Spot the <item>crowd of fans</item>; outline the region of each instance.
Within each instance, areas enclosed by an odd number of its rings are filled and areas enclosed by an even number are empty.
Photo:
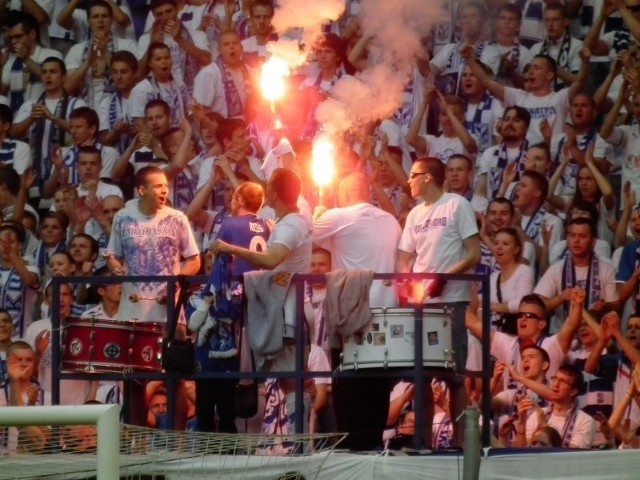
[[[489,293],[478,285],[431,282],[425,293],[437,303],[464,303],[453,333],[467,357],[455,358],[458,369],[481,369],[481,296],[490,296],[493,431],[498,446],[637,447],[640,419],[640,209],[640,163],[635,148],[640,148],[640,4],[618,0],[448,0],[413,69],[394,115],[355,127],[334,139],[336,178],[320,195],[312,177],[311,146],[324,129],[314,113],[340,81],[376,65],[377,37],[362,34],[359,0],[349,0],[341,19],[326,24],[305,65],[293,69],[286,96],[274,106],[260,95],[257,79],[272,42],[301,39],[299,30],[276,33],[271,23],[276,6],[269,0],[74,0],[0,0],[0,361],[0,405],[48,404],[51,390],[51,276],[87,276],[86,284],[61,287],[61,314],[105,319],[166,321],[162,309],[139,311],[142,305],[165,301],[158,290],[131,291],[117,285],[92,285],[91,277],[118,274],[210,273],[212,256],[234,255],[233,274],[287,265],[291,272],[324,274],[338,269],[363,268],[383,273],[404,272],[475,273],[491,275]],[[237,321],[217,322],[206,316],[213,302],[206,288],[193,296],[186,320],[198,346],[212,345],[207,369],[237,372],[243,343]],[[181,387],[183,427],[235,432],[234,381],[202,382]],[[461,390],[454,381],[435,379],[427,385],[431,446],[444,449],[460,443],[453,419],[461,406],[480,402],[480,382],[467,378]],[[406,381],[374,388],[372,380],[361,385],[385,397],[385,444],[402,446],[413,433],[414,384]],[[307,285],[304,311],[310,326],[309,370],[337,368],[325,315],[326,284]],[[126,214],[140,202],[136,222],[154,216],[170,203],[180,224],[175,252],[145,246],[153,237],[142,232],[134,250],[121,239],[132,226]],[[283,380],[266,382],[266,410],[249,431],[283,432],[292,427],[291,387]],[[61,403],[123,402],[120,383],[64,380]],[[319,377],[307,390],[308,429],[335,431],[331,382]],[[140,417],[150,426],[161,427],[166,420],[166,389],[161,383],[150,383],[137,397],[147,403]],[[456,208],[434,222],[421,220],[419,209],[437,204],[455,197]],[[379,282],[371,288],[370,306],[397,306],[396,297]],[[288,199],[282,169],[294,170],[301,180],[300,198]],[[296,210],[305,220],[286,224],[292,233],[269,240],[282,216]],[[296,233],[309,251],[292,261],[287,241]],[[439,270],[429,258],[453,253],[458,266]],[[235,217],[249,217],[250,238],[236,235]],[[458,240],[434,232],[449,221],[457,230]],[[362,220],[370,225],[350,234],[350,226]],[[165,260],[179,252],[183,268]],[[367,204],[358,212],[344,209]]]

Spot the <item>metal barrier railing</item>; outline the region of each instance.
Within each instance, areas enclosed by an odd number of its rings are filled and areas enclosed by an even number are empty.
[[[296,295],[296,366],[294,372],[201,372],[190,374],[160,371],[156,372],[111,373],[61,372],[61,361],[60,348],[52,348],[52,404],[60,404],[60,379],[125,380],[124,399],[128,396],[128,381],[161,380],[166,381],[167,391],[168,427],[173,428],[173,414],[176,404],[176,386],[180,380],[205,379],[239,379],[294,378],[296,405],[295,419],[296,433],[302,433],[304,381],[308,378],[322,377],[361,378],[372,377],[405,378],[412,377],[414,382],[414,409],[415,421],[414,444],[417,449],[424,448],[425,406],[425,378],[436,376],[445,378],[457,375],[454,371],[425,369],[423,365],[423,304],[417,304],[414,308],[414,367],[371,371],[307,371],[304,359],[305,340],[304,335],[304,286],[306,282],[320,283],[326,281],[325,275],[295,274],[292,281]],[[490,444],[490,380],[491,376],[490,357],[490,306],[488,293],[490,288],[489,275],[418,273],[394,274],[383,274],[375,273],[374,280],[412,280],[435,279],[481,282],[482,286],[483,337],[482,344],[482,370],[478,372],[465,372],[464,376],[482,378],[482,445],[487,448]],[[60,344],[60,285],[88,283],[96,285],[117,284],[131,282],[167,282],[167,332],[172,327],[171,322],[175,321],[175,300],[177,276],[125,276],[103,277],[74,277],[52,277],[53,295],[51,309],[52,333],[52,346]],[[189,284],[205,284],[208,276],[191,276],[186,278]],[[123,407],[124,419],[128,418],[128,406],[125,399]]]

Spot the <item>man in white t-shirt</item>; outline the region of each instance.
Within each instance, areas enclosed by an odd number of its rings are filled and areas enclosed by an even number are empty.
[[[445,175],[446,181],[446,191],[450,193],[454,193],[462,196],[469,201],[473,209],[476,214],[484,214],[488,206],[488,202],[486,198],[474,192],[472,187],[473,179],[473,161],[467,156],[460,154],[455,154],[450,156],[447,162]]]
[[[606,303],[611,308],[618,308],[619,298],[615,281],[615,267],[605,259],[597,256],[594,252],[595,242],[597,238],[595,225],[588,219],[579,217],[573,219],[569,224],[567,238],[567,246],[571,255],[551,265],[539,281],[533,292],[542,297],[549,311],[556,310],[556,317],[561,324],[568,312],[571,289],[577,287],[585,289],[587,297],[583,308],[600,310],[604,309]],[[560,325],[552,325],[551,332],[558,331]],[[564,312],[560,308],[564,305]]]
[[[330,209],[315,219],[313,231],[313,243],[331,252],[333,269],[341,270],[356,269],[367,269],[379,273],[391,273],[395,270],[397,245],[401,235],[401,228],[394,216],[370,204],[370,192],[368,180],[363,174],[353,173],[344,178],[340,183],[338,193],[338,208]],[[390,281],[374,281],[370,294],[370,307],[392,307],[396,305],[396,293]],[[379,234],[385,232],[384,236]]]
[[[278,41],[278,36],[275,32],[272,24],[272,20],[274,13],[274,6],[270,0],[255,0],[250,7],[250,16],[249,21],[255,33],[251,37],[247,38],[242,41],[243,55],[243,61],[252,68],[259,68],[269,57],[269,53],[267,47],[268,42]]]
[[[539,295],[534,294],[526,295],[521,299],[517,316],[517,335],[512,335],[494,330],[490,330],[490,354],[497,360],[515,366],[518,371],[522,371],[521,360],[521,353],[527,346],[537,345],[545,349],[549,356],[549,368],[547,372],[547,381],[553,376],[563,361],[570,348],[572,339],[579,327],[582,317],[582,311],[585,294],[583,289],[575,288],[571,290],[571,306],[569,316],[558,333],[551,336],[544,335],[548,325],[545,303]],[[474,314],[468,313],[466,317],[466,325],[469,330],[478,340],[482,341],[482,321]],[[516,389],[517,385],[506,370],[503,375],[504,389]],[[479,370],[481,365],[472,365],[468,369]]]
[[[491,78],[481,67],[476,60],[472,48],[468,46],[462,49],[461,54],[466,60],[472,71],[483,83],[490,92],[503,102],[505,107],[516,105],[523,107],[531,114],[531,129],[532,140],[537,141],[543,139],[540,124],[545,120],[550,125],[552,133],[562,133],[569,108],[569,101],[584,88],[588,76],[590,51],[583,47],[580,52],[582,62],[581,67],[575,80],[570,86],[554,93],[554,83],[557,75],[555,61],[547,55],[539,54],[533,57],[526,75],[528,82],[528,91],[504,86]]]
[[[111,272],[117,275],[193,275],[198,272],[200,265],[199,253],[188,220],[184,214],[165,205],[168,195],[168,182],[163,171],[157,167],[147,166],[136,173],[135,186],[140,197],[128,202],[124,209],[119,211],[114,218],[108,250],[102,253]],[[133,319],[157,322],[166,320],[165,284],[156,282],[124,283],[118,317],[124,319]]]
[[[536,246],[536,259],[539,263],[544,255],[548,256],[548,252],[543,252],[543,247],[547,247],[556,243],[564,237],[564,228],[560,218],[548,212],[544,206],[548,192],[548,182],[545,176],[537,171],[525,170],[521,175],[520,180],[515,189],[515,196],[513,202],[514,207],[518,209],[521,214],[521,222],[520,227],[526,238]],[[545,231],[549,238],[545,243]]]
[[[633,107],[632,111],[636,120],[630,125],[617,125],[620,111],[622,107],[628,100],[631,89],[629,84],[625,82],[620,90],[619,96],[613,106],[608,113],[600,130],[600,134],[605,141],[610,144],[621,149],[622,178],[621,180],[623,185],[628,181],[637,199],[640,198],[640,162],[638,159],[638,153],[640,150],[640,127],[637,120],[640,115],[640,92],[634,92],[632,103]]]
[[[584,380],[582,373],[578,368],[572,365],[562,365],[551,378],[552,404],[543,410],[547,425],[557,430],[562,439],[562,447],[590,449],[592,445],[596,429],[596,422],[591,416],[581,410],[578,405],[577,398],[583,386]],[[540,426],[538,414],[533,407],[533,400],[525,398],[518,404],[518,419],[516,423],[516,445],[521,447],[528,446],[536,429]]]
[[[100,150],[93,146],[80,146],[78,149],[78,172],[79,182],[77,186],[78,197],[86,197],[90,194],[94,195],[100,202],[108,196],[117,196],[123,198],[122,190],[117,186],[100,180],[100,173],[102,166],[102,160]]]
[[[136,42],[132,40],[115,36],[112,31],[113,19],[113,8],[106,2],[90,3],[87,13],[90,32],[89,39],[78,43],[70,49],[65,59],[68,70],[66,86],[69,91],[79,91],[80,95],[93,109],[97,110],[102,100],[115,90],[110,66],[111,56],[118,51],[125,51],[134,52],[137,47]]]
[[[31,151],[28,144],[24,142],[13,140],[9,134],[13,121],[14,114],[10,107],[6,105],[0,105],[0,165],[12,168],[21,175],[32,163]]]
[[[546,33],[546,38],[530,47],[532,55],[543,54],[548,55],[556,61],[556,69],[557,77],[554,86],[556,90],[570,84],[576,80],[576,74],[580,68],[580,61],[579,52],[583,45],[583,42],[571,36],[569,29],[570,19],[566,17],[565,7],[561,2],[547,4],[543,14]]]
[[[151,0],[150,9],[154,17],[154,22],[151,30],[140,37],[138,44],[137,57],[141,66],[145,69],[150,55],[149,47],[155,43],[160,42],[164,43],[170,51],[172,62],[172,77],[179,84],[186,86],[190,95],[192,93],[194,79],[199,69],[209,64],[211,60],[209,42],[205,33],[199,30],[191,30],[185,27],[178,18],[177,2],[173,0]]]
[[[480,243],[475,216],[470,203],[461,196],[443,191],[445,176],[445,166],[438,158],[426,157],[417,160],[413,165],[408,181],[412,197],[423,201],[411,210],[407,218],[398,249],[396,269],[398,273],[414,272],[419,273],[456,274],[469,273],[480,260]],[[455,365],[457,369],[464,369],[467,355],[467,334],[464,323],[464,312],[470,299],[470,282],[448,280],[437,279],[427,280],[424,292],[424,301],[428,306],[436,308],[446,306],[453,309],[452,333]],[[461,384],[453,378],[450,384],[452,393],[450,397],[452,418],[456,418],[466,404]],[[431,399],[431,392],[426,392],[424,398]],[[461,436],[459,429],[456,429],[458,442]],[[423,302],[422,298],[413,300]]]
[[[266,188],[265,203],[274,209],[277,221],[272,230],[267,245],[266,251],[255,251],[230,244],[217,239],[210,248],[214,255],[220,252],[225,252],[248,261],[259,268],[288,273],[308,273],[311,262],[312,246],[312,228],[311,219],[301,214],[297,205],[302,186],[301,181],[297,174],[291,170],[283,168],[276,168],[271,175]],[[269,371],[295,371],[295,319],[290,307],[295,304],[295,289],[290,289],[283,305],[285,312],[283,330],[284,346],[267,365]],[[293,379],[281,378],[280,385],[285,394],[288,416],[293,419],[295,412],[295,383]]]
[[[7,94],[12,110],[17,111],[24,102],[28,100],[35,101],[43,94],[44,88],[41,76],[41,63],[49,57],[55,57],[62,60],[62,55],[57,51],[42,47],[38,42],[38,23],[32,15],[26,13],[15,17],[14,22],[4,33],[4,39],[9,49],[9,54],[3,65],[0,86],[0,93]]]
[[[498,49],[482,39],[486,12],[483,3],[474,1],[463,3],[460,8],[458,18],[458,23],[461,29],[461,37],[459,42],[449,44],[442,47],[429,63],[430,71],[435,78],[435,83],[444,95],[457,95],[459,91],[460,78],[462,69],[467,59],[461,55],[461,48],[466,45],[481,62],[489,66],[494,74],[498,72],[501,57]]]
[[[351,173],[340,182],[338,193],[338,208],[329,209],[314,221],[313,240],[315,244],[330,251],[333,270],[371,270],[376,273],[391,273],[395,270],[397,245],[401,235],[400,225],[394,216],[370,204],[370,191],[367,178],[362,173]],[[334,388],[336,419],[339,431],[348,431],[350,436],[346,448],[362,448],[360,436],[369,438],[371,449],[379,442],[386,423],[390,384],[388,378],[337,379]],[[396,303],[395,284],[388,280],[374,280],[370,290],[369,303],[371,307],[394,307]]]

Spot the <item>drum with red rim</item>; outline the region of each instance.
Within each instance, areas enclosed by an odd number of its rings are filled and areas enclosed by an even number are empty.
[[[89,372],[156,371],[161,371],[162,338],[164,334],[164,323],[156,322],[143,322],[123,321],[88,318],[68,317],[63,320],[61,338],[61,360],[62,368],[67,370]]]

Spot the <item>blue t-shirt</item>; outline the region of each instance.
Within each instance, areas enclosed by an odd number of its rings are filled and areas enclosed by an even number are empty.
[[[224,218],[215,238],[231,244],[254,251],[263,252],[267,250],[267,243],[270,233],[270,229],[265,220],[256,216],[255,214],[241,216],[232,216]],[[235,276],[240,276],[249,271],[257,270],[257,267],[244,259],[235,258],[232,273]]]

